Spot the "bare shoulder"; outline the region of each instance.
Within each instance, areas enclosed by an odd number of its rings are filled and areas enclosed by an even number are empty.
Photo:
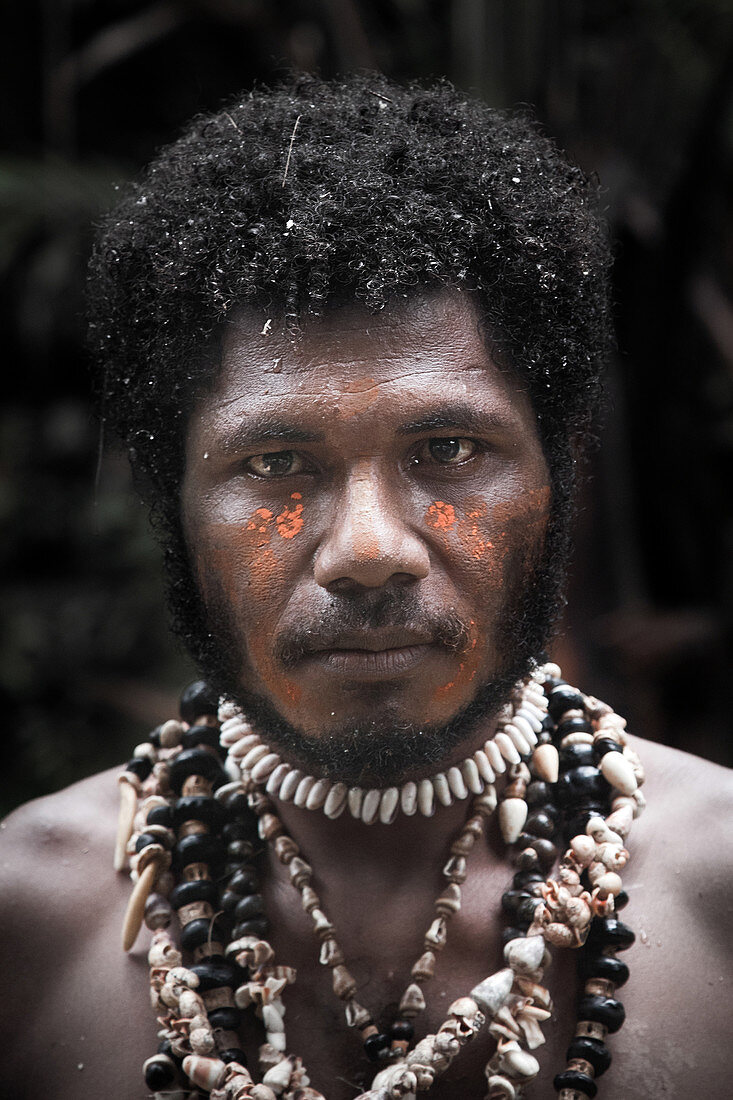
[[[35,899],[39,894],[46,896],[45,910],[52,906],[57,910],[66,898],[79,897],[78,882],[86,878],[85,867],[94,868],[106,857],[110,860],[110,838],[114,836],[117,796],[114,770],[86,779],[56,794],[29,802],[12,813],[0,825],[0,895],[6,908],[15,909],[24,900]]]

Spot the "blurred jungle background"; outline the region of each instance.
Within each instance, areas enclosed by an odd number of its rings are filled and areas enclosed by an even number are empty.
[[[3,397],[0,425],[1,598],[0,692],[5,744],[0,810],[125,759],[151,726],[173,713],[178,691],[193,672],[168,636],[156,548],[130,486],[125,460],[101,440],[89,405],[82,290],[93,221],[115,198],[114,184],[132,176],[197,111],[216,107],[252,82],[272,80],[289,67],[333,75],[355,68],[378,68],[397,78],[445,76],[496,106],[532,103],[551,134],[588,170],[599,174],[616,242],[615,292],[620,352],[610,367],[603,443],[581,511],[566,630],[555,649],[570,679],[612,701],[637,732],[730,764],[731,622],[733,599],[733,190],[733,0],[104,0],[32,0],[5,8],[2,47],[0,253]]]

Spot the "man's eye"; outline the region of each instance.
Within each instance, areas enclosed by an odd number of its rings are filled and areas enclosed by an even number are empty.
[[[303,458],[294,451],[280,451],[251,456],[246,463],[248,471],[259,477],[266,478],[272,478],[300,473],[306,467]]]
[[[426,450],[432,460],[443,465],[458,465],[474,456],[477,450],[477,445],[475,441],[463,438],[434,438],[427,441]]]

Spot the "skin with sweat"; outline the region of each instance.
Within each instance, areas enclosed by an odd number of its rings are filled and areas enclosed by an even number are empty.
[[[266,318],[242,313],[228,334],[222,372],[191,422],[184,501],[188,538],[209,604],[229,607],[241,676],[284,713],[314,732],[376,708],[410,722],[454,713],[501,663],[499,621],[510,589],[534,559],[543,541],[549,506],[547,472],[528,400],[511,377],[496,368],[479,337],[472,305],[457,295],[437,295],[373,318],[351,309],[307,329],[300,343],[260,335]],[[130,880],[111,871],[118,800],[115,770],[17,810],[0,829],[0,961],[7,991],[0,1012],[4,1091],[9,1095],[64,1100],[145,1100],[141,1064],[156,1048],[156,1023],[147,998],[146,932],[126,957],[118,945]],[[646,764],[648,811],[633,828],[624,880],[632,900],[623,915],[638,933],[628,960],[632,978],[621,992],[628,1023],[608,1043],[615,1059],[598,1092],[611,1100],[662,1100],[667,1096],[722,1097],[728,1093],[732,891],[723,860],[733,843],[733,794],[729,773],[707,762],[633,739]],[[359,985],[359,1000],[377,1013],[398,1002],[429,925],[449,842],[466,817],[461,802],[428,819],[399,817],[387,828],[281,806],[281,816],[314,867],[314,882]],[[286,991],[288,1047],[306,1060],[314,1084],[331,1100],[353,1100],[365,1065],[357,1036],[347,1030],[298,898],[279,866],[266,855],[265,896],[278,961],[298,968],[297,984]],[[499,900],[512,872],[492,821],[488,841],[472,851],[461,911],[453,919],[420,1026],[435,1031],[453,1000],[501,965]],[[324,615],[350,602],[369,607],[387,593],[400,609],[409,592],[414,620],[431,622],[452,607],[467,627],[456,649],[411,635],[411,625],[364,627],[360,637],[329,634],[331,648],[284,663],[279,643],[301,622],[322,624]],[[549,1097],[572,1032],[577,987],[573,955],[558,952],[546,977],[557,1008],[539,1052],[542,1074],[526,1091],[529,1100]],[[482,1069],[493,1047],[485,1034],[466,1050],[430,1094],[438,1100],[480,1100],[487,1089]],[[253,1066],[262,1035],[253,1027],[244,1039]],[[462,749],[474,748],[490,729],[488,721]]]

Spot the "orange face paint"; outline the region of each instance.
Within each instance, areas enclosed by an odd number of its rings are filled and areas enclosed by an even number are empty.
[[[442,501],[434,501],[427,510],[426,517],[426,522],[428,526],[436,530],[443,531],[451,530],[455,524],[455,511],[453,506]]]
[[[276,519],[276,527],[279,535],[284,539],[293,539],[301,530],[303,526],[303,507],[300,502],[302,494],[296,492],[291,494],[291,499],[297,502],[293,508],[287,507]]]

